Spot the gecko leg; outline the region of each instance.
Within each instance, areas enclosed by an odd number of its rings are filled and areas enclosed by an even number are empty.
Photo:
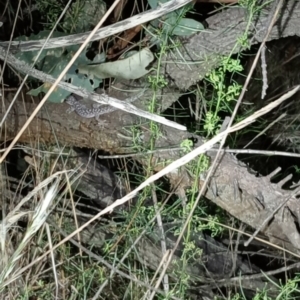
[[[97,119],[98,125],[100,128],[103,128],[107,126],[107,121],[106,120],[102,120],[100,119],[100,115],[96,115],[98,116],[95,116],[96,121]]]

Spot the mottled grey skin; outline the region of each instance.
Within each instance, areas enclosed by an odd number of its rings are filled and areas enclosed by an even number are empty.
[[[98,104],[93,104],[93,108],[87,108],[85,104],[82,103],[78,100],[72,95],[71,95],[64,101],[70,105],[70,107],[68,110],[69,114],[70,113],[74,111],[80,116],[84,118],[96,118],[103,114],[111,112],[117,110],[115,107],[102,105]]]
[[[71,95],[66,98],[65,102],[69,104],[70,108],[66,111],[70,113],[74,111],[80,116],[84,118],[95,118],[98,122],[101,127],[105,121],[101,120],[100,121],[100,116],[104,114],[112,112],[117,110],[117,108],[107,105],[93,104],[93,108],[87,108],[85,104],[81,103],[81,101],[76,99],[73,95]],[[140,92],[139,94],[125,100],[126,104],[134,101],[140,98],[144,92],[144,89],[141,94]]]

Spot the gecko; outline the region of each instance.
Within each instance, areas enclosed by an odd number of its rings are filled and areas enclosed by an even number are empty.
[[[80,116],[84,118],[94,118],[98,121],[98,125],[101,126],[105,125],[106,121],[102,120],[100,120],[100,116],[117,110],[118,108],[112,107],[114,106],[105,105],[97,104],[99,103],[93,104],[93,108],[89,108],[84,104],[79,101],[81,100],[77,100],[74,95],[71,95],[66,98],[65,102],[69,104],[70,108],[66,112],[70,113],[74,111]],[[144,88],[141,92],[134,96],[126,99],[124,100],[126,103],[130,103],[135,101],[140,98],[143,94],[145,90]]]

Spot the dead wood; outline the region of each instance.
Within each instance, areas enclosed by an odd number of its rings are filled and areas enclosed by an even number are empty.
[[[227,286],[231,285],[238,287],[242,286],[243,289],[254,292],[258,289],[263,289],[268,282],[265,278],[254,280],[243,280],[243,275],[259,274],[260,270],[248,261],[241,258],[239,255],[233,256],[226,246],[204,233],[192,233],[190,242],[194,242],[197,248],[202,250],[202,256],[195,256],[189,260],[184,270],[190,277],[191,282],[201,289],[201,284],[210,284],[212,289],[216,288],[214,282],[218,279],[228,279]],[[125,190],[120,183],[116,186],[112,183],[119,182],[117,176],[93,159],[89,158],[81,152],[72,152],[64,166],[67,170],[73,168],[76,164],[83,165],[86,169],[83,175],[79,180],[76,186],[76,190],[86,195],[89,199],[86,203],[90,204],[88,209],[106,207],[110,202],[118,199]],[[164,255],[160,247],[160,230],[156,227],[149,227],[137,243],[133,240],[128,242],[132,247],[133,253],[137,253],[136,258],[143,265],[155,271],[159,266]],[[102,249],[107,240],[121,245],[128,241],[126,235],[120,239],[120,234],[116,235],[119,225],[113,221],[102,218],[89,226],[80,232],[80,241],[85,244]],[[174,280],[178,279],[176,273],[183,270],[182,263],[180,259],[184,250],[184,244],[181,242],[172,261],[168,269],[168,275]],[[74,220],[72,217],[72,208],[70,205],[69,210],[64,209],[64,215],[62,227],[65,231],[66,235],[71,233],[76,229]],[[166,237],[167,249],[171,249],[175,246],[176,238],[171,229],[175,224],[164,224],[164,230]],[[81,226],[88,220],[88,215],[82,212],[85,205],[76,207],[78,225]],[[229,280],[231,276],[241,276],[241,282],[233,281]],[[122,217],[121,213],[124,207],[120,207],[118,211],[109,217],[116,216]],[[55,220],[55,214],[51,214],[50,219],[51,224],[58,224]],[[276,291],[271,284],[270,291]],[[60,170],[60,162],[56,168]],[[78,236],[73,237],[78,241]],[[75,185],[73,192],[75,194]]]
[[[257,230],[269,216],[273,216],[268,224],[260,230],[272,242],[277,245],[299,254],[300,244],[300,236],[297,228],[299,219],[297,194],[282,189],[282,183],[276,184],[271,183],[272,176],[256,177],[247,166],[241,163],[232,155],[224,154],[218,164],[205,195],[209,199],[235,217]],[[108,126],[100,131],[93,119],[85,120],[74,114],[70,115],[66,113],[67,105],[47,103],[22,136],[19,142],[54,144],[58,141],[62,145],[92,148],[114,153],[130,153],[132,144],[131,139],[124,127],[138,124],[143,137],[142,143],[146,146],[150,140],[149,128],[137,118],[122,112],[115,112],[102,118],[108,121]],[[166,71],[173,79],[180,88],[187,88],[219,63],[218,54],[228,54],[236,40],[241,34],[246,25],[245,10],[235,8],[216,15],[207,20],[211,32],[198,34],[188,40],[184,47],[179,53],[184,53],[184,60],[180,57],[169,56],[165,60],[180,60],[181,64],[166,64]],[[163,137],[157,139],[156,147],[169,149],[169,151],[153,154],[153,166],[155,171],[159,171],[162,166],[161,162],[178,159],[182,154],[177,151],[173,151],[171,147],[178,147],[183,140],[192,137],[196,139],[195,148],[202,143],[202,137],[161,126]],[[232,261],[227,254],[227,249],[205,236],[201,236],[205,244],[198,244],[201,249],[208,249],[205,254],[209,262],[205,267],[214,275],[218,273],[225,277],[229,274],[227,270],[232,270]],[[25,101],[17,101],[6,122],[1,133],[1,139],[7,141],[13,138],[37,105],[28,97]],[[291,1],[286,6],[281,17],[271,35],[270,39],[278,38],[284,36],[298,34],[297,22],[299,22],[300,3]],[[142,263],[155,270],[161,259],[162,254],[156,244],[158,234],[154,231],[153,236],[147,236],[136,246],[143,259]],[[86,184],[95,188],[87,195],[96,201],[106,200],[103,205],[107,206],[116,197],[120,197],[123,191],[119,190],[116,196],[113,192],[99,193],[100,186],[95,185],[94,179],[104,172],[100,168],[97,173],[88,169],[86,180]],[[184,168],[177,173],[168,174],[168,178],[174,187],[179,183],[182,188],[186,188],[192,185],[194,180]],[[103,233],[101,227],[96,224],[94,228],[89,228],[88,232],[82,232],[82,238],[88,243],[98,243],[105,238],[108,233],[110,238],[113,232]],[[267,16],[262,13],[255,22],[254,28],[257,34],[253,34],[251,42],[256,43],[260,41]],[[207,283],[206,272],[202,264],[196,264],[188,270],[189,274],[202,277],[201,283]],[[8,96],[2,104],[0,117],[2,118],[10,100]],[[249,266],[238,258],[238,266],[244,270],[245,274],[249,272]],[[147,159],[142,156],[135,156],[135,160],[142,164],[146,164]],[[221,274],[218,267],[209,263],[219,261],[223,268]],[[276,208],[288,199],[288,201],[279,211],[272,215]],[[111,175],[102,177],[103,182],[110,178],[111,182],[108,187],[112,186],[112,179]],[[217,260],[213,249],[222,250]],[[261,287],[262,281],[252,283],[254,288]],[[172,248],[173,238],[168,237],[168,246]],[[212,161],[215,156],[215,152],[208,152]],[[195,60],[202,60],[203,64],[194,64]],[[212,244],[214,248],[209,248],[207,240]],[[84,188],[79,187],[83,193],[88,192]],[[187,62],[194,62],[188,66],[183,64]],[[83,217],[80,222],[85,222]],[[231,30],[226,30],[229,26]],[[85,160],[84,165],[88,165]]]
[[[176,51],[167,54],[162,60],[167,62],[165,65],[165,71],[180,89],[186,89],[197,82],[213,69],[220,64],[221,56],[237,53],[244,49],[236,42],[246,31],[249,20],[246,9],[237,7],[231,7],[206,19],[208,27],[205,31],[188,38],[182,47],[176,48]],[[280,13],[281,14],[270,34],[268,41],[290,36],[299,36],[300,20],[300,2],[296,1],[286,1]],[[266,29],[267,22],[273,2],[270,5],[259,11],[257,11],[254,17],[251,21],[250,32],[247,34],[249,46],[262,42]]]
[[[216,204],[224,209],[238,219],[256,229],[260,227],[264,221],[292,192],[282,190],[281,184],[272,184],[269,177],[257,177],[250,173],[250,169],[236,160],[233,155],[224,154],[212,179],[208,190],[205,196]],[[109,115],[120,115],[111,120],[110,128],[99,130],[94,120],[83,120],[78,116],[65,114],[66,105],[57,105],[49,103],[42,110],[23,135],[21,139],[22,142],[29,142],[33,140],[39,143],[53,144],[57,139],[62,145],[88,147],[116,153],[128,153],[132,147],[131,138],[122,138],[126,132],[121,129],[120,124],[135,125],[137,121],[133,117],[121,112],[115,112]],[[298,215],[298,201],[295,194],[282,209],[276,214],[269,225],[261,231],[274,243],[297,253],[296,249],[300,249],[300,239],[294,217]],[[185,139],[193,137],[197,141],[195,146],[201,145],[202,137],[161,126],[162,135],[156,142],[156,148],[169,149],[169,151],[154,153],[153,158],[153,169],[158,172],[164,165],[160,162],[178,159],[182,154],[178,151],[172,151],[173,147],[180,147],[180,143]],[[23,103],[18,101],[6,122],[5,129],[2,133],[8,139],[14,136],[27,117],[35,109],[35,104],[27,102]],[[177,173],[173,172],[168,177],[172,185],[177,186],[179,182],[182,189],[192,186],[194,180],[184,168]],[[144,138],[142,142],[145,146],[149,144],[150,135],[149,130],[145,124],[138,127]],[[140,156],[134,157],[140,164],[147,164],[147,158]],[[210,152],[209,157],[214,160],[215,152]]]

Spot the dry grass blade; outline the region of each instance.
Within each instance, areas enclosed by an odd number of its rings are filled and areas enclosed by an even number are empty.
[[[80,47],[71,60],[64,69],[55,81],[41,101],[23,127],[14,139],[10,144],[0,159],[0,163],[4,162],[3,161],[24,132],[33,119],[47,100],[50,95],[54,90],[59,82],[62,80],[66,73],[90,41],[97,31],[101,26],[120,1],[121,0],[115,0],[104,16],[99,22]],[[173,10],[176,7],[180,7],[187,3],[192,1],[182,0],[174,1],[174,5]],[[178,125],[177,129],[186,130],[184,126],[180,126]],[[175,122],[174,128],[176,124]]]
[[[66,73],[75,61],[91,39],[91,38],[104,22],[108,16],[113,10],[120,0],[116,0],[114,3],[107,12],[87,38],[86,40],[80,47],[71,60],[64,69],[55,81],[56,82],[52,85],[35,110],[24,125],[23,127],[8,147],[0,159],[0,163],[2,163],[5,158],[19,139],[33,119],[35,117],[56,87],[58,83],[62,80]]]
[[[9,280],[8,278],[16,266],[17,262],[22,256],[22,251],[30,241],[33,236],[39,229],[44,223],[49,213],[49,208],[58,191],[58,186],[59,180],[57,179],[55,183],[51,186],[46,194],[45,199],[41,200],[39,204],[35,210],[31,221],[27,229],[24,237],[22,241],[18,246],[16,250],[8,260],[9,261],[1,261],[2,269],[0,276],[0,294],[7,284],[17,279],[20,274],[17,276],[12,276]],[[7,224],[5,219],[1,225],[2,229],[2,233],[8,230]],[[2,253],[2,257],[7,257],[5,253]]]
[[[152,176],[146,180],[137,188],[124,197],[116,201],[111,205],[107,207],[100,212],[79,228],[61,241],[50,250],[52,251],[57,248],[64,243],[95,221],[101,216],[111,212],[115,208],[125,203],[131,199],[141,190],[165,175],[173,171],[186,164],[190,161],[195,158],[199,155],[209,150],[217,143],[222,139],[227,132],[222,132],[213,138],[209,141],[177,160],[172,163],[156,174]],[[300,85],[295,87],[295,88],[284,95],[277,100],[258,111],[251,116],[240,122],[229,129],[229,132],[233,132],[241,129],[252,123],[259,117],[265,114],[296,93],[299,89]],[[49,249],[48,251],[19,271],[23,272],[42,259],[51,252]]]

